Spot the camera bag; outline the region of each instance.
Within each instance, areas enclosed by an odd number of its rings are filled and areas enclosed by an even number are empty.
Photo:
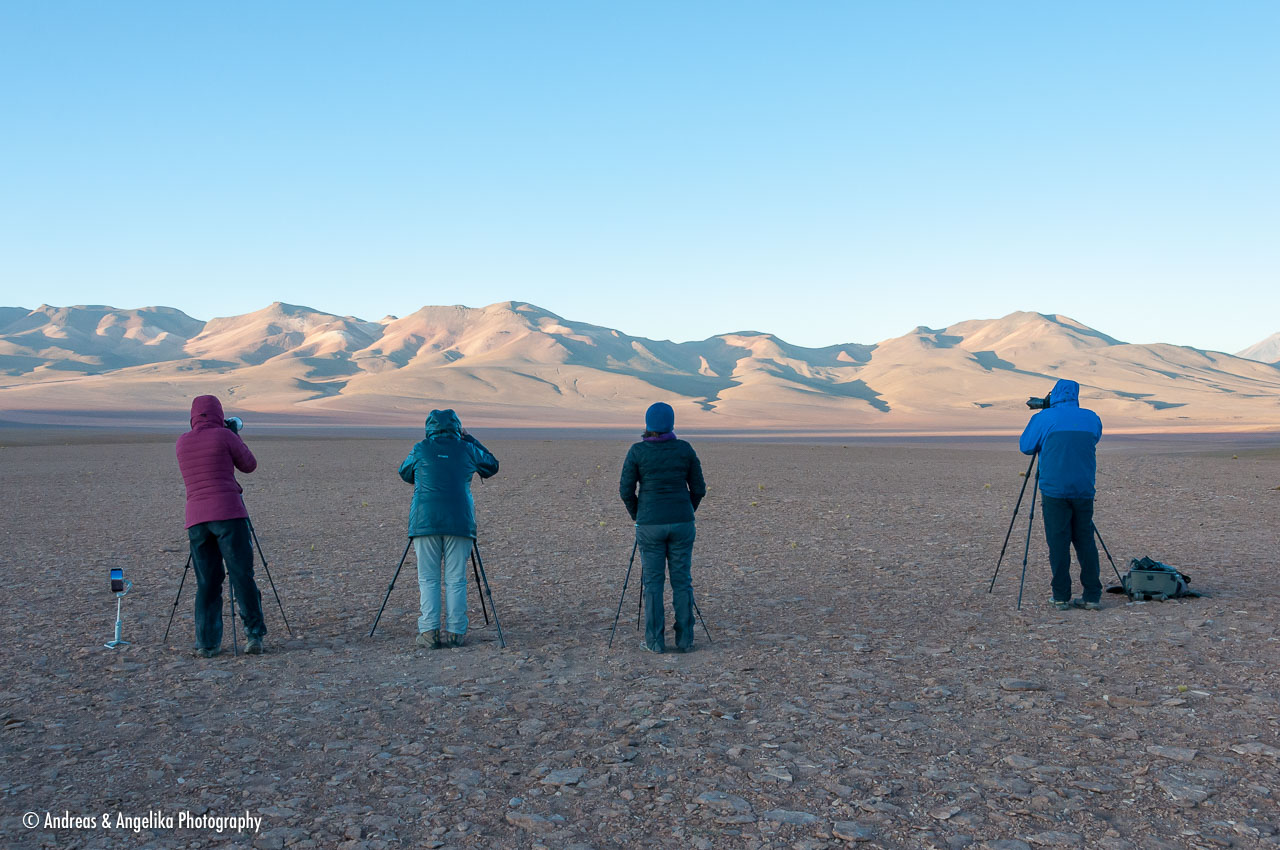
[[[1147,557],[1132,560],[1130,570],[1122,579],[1124,591],[1133,599],[1163,601],[1169,599],[1187,597],[1199,597],[1200,594],[1189,589],[1190,577],[1175,568]]]

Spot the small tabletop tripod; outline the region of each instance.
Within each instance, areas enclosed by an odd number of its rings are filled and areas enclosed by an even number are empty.
[[[130,645],[130,642],[122,641],[122,598],[132,589],[132,581],[125,579],[116,579],[113,575],[112,584],[117,600],[117,613],[114,630],[114,639],[104,644],[104,647],[113,649],[122,646]]]

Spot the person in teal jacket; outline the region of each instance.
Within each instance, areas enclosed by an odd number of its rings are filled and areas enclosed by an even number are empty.
[[[417,560],[420,598],[417,645],[436,649],[445,646],[463,646],[468,625],[466,565],[477,532],[470,484],[473,474],[487,479],[498,472],[499,464],[494,455],[464,429],[453,409],[431,410],[425,424],[426,439],[416,444],[399,468],[399,476],[414,487],[410,511],[408,533],[413,543]],[[440,635],[440,594],[442,561],[446,598],[446,632]]]

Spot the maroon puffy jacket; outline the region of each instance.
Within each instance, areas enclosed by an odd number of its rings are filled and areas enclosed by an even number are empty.
[[[177,458],[186,488],[185,524],[187,528],[205,522],[249,517],[241,496],[242,490],[235,477],[235,469],[249,474],[257,468],[256,459],[239,435],[225,427],[223,409],[216,396],[205,395],[194,398],[191,406],[190,431],[180,436],[176,445]]]

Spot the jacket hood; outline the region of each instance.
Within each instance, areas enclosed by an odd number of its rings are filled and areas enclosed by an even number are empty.
[[[425,423],[425,432],[428,439],[451,436],[460,438],[462,428],[460,420],[453,409],[437,410],[430,411]]]
[[[190,415],[190,424],[193,429],[198,427],[209,426],[224,427],[224,413],[219,399],[212,395],[203,395],[195,398],[192,403]]]
[[[1079,400],[1079,384],[1074,381],[1063,379],[1057,382],[1050,393],[1050,406],[1078,406]]]

